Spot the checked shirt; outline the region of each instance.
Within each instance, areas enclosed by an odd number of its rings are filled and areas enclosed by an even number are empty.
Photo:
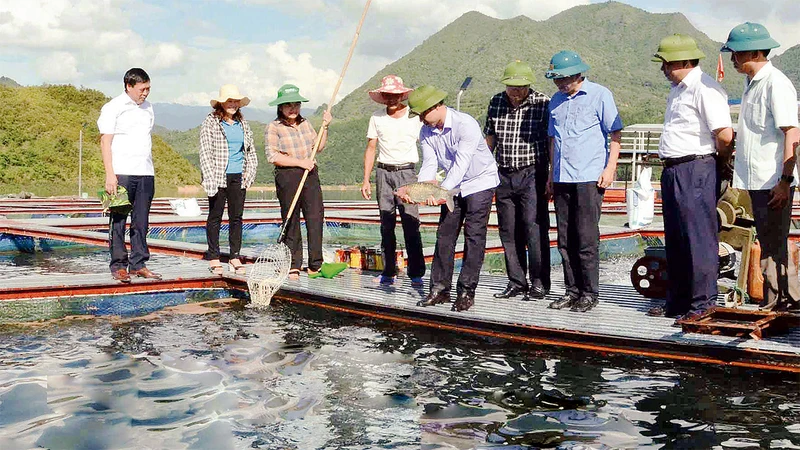
[[[200,149],[199,153],[203,188],[209,197],[215,196],[220,188],[226,188],[226,171],[229,155],[229,147],[223,127],[219,119],[210,113],[202,123],[200,131]],[[246,189],[255,181],[258,162],[252,132],[246,120],[242,119],[241,123],[245,135],[244,151],[245,159],[242,180],[242,188]]]
[[[490,100],[484,132],[488,136],[495,136],[494,152],[497,163],[500,168],[517,170],[531,165],[538,161],[547,161],[549,157],[548,138],[547,134],[549,115],[548,111],[549,97],[543,94],[531,89],[528,97],[516,109],[511,105],[505,92],[498,93]]]

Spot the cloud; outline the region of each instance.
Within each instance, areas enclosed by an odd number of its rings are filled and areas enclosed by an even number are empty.
[[[213,90],[224,84],[231,83],[236,84],[253,102],[254,106],[264,108],[275,97],[280,86],[286,83],[291,83],[300,87],[301,94],[309,100],[312,107],[329,101],[339,75],[334,70],[318,68],[311,54],[303,52],[292,52],[286,40],[264,45],[252,45],[242,48],[233,55],[226,49],[198,52],[193,52],[191,64],[209,74],[200,89],[176,95],[174,101],[178,103],[204,105],[217,93]]]
[[[184,52],[182,44],[166,42],[148,42],[129,27],[129,10],[140,14],[145,7],[151,14],[154,10],[141,4],[136,0],[33,0],[25,2],[8,0],[0,5],[0,52],[26,55],[38,61],[39,71],[43,82],[91,82],[92,78],[111,74],[119,75],[132,66],[149,67],[156,70],[177,67],[183,60]],[[64,67],[45,67],[43,61],[59,62],[69,65]]]
[[[78,69],[78,62],[73,54],[66,52],[54,52],[41,57],[37,61],[37,69],[42,78],[49,80],[50,83],[68,83],[75,82],[80,79],[81,75]]]

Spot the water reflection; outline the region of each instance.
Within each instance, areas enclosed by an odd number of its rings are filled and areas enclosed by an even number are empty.
[[[685,448],[753,446],[783,448],[800,445],[800,384],[797,376],[607,356],[571,350],[557,351],[494,339],[466,337],[431,329],[401,326],[279,302],[265,313],[234,305],[215,314],[162,314],[148,320],[118,322],[99,320],[0,329],[0,448],[179,448],[354,449],[377,448],[409,449],[642,448]]]

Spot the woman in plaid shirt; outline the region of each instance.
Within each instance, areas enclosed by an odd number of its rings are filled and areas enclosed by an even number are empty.
[[[219,236],[222,216],[226,201],[228,205],[229,227],[229,263],[231,270],[240,275],[245,275],[245,269],[239,258],[242,238],[242,220],[246,190],[255,180],[257,165],[257,155],[253,140],[253,135],[247,122],[243,117],[240,108],[249,104],[250,100],[239,93],[238,88],[233,85],[225,85],[220,89],[219,98],[211,100],[212,111],[202,123],[200,131],[200,162],[203,187],[209,198],[209,211],[206,227],[208,249],[206,257],[210,260],[209,271],[220,276],[224,272],[220,260]]]
[[[322,249],[322,232],[324,217],[323,201],[318,172],[315,162],[311,157],[317,134],[312,125],[300,115],[301,102],[308,102],[299,94],[299,90],[295,85],[287,84],[280,88],[276,99],[268,104],[277,107],[277,119],[267,125],[265,138],[268,160],[275,165],[276,193],[280,203],[282,219],[287,224],[285,242],[291,251],[292,259],[289,279],[298,279],[303,256],[299,217],[300,209],[306,222],[308,246],[308,273],[312,275],[318,272],[323,262]],[[288,211],[304,172],[309,171],[308,175],[292,217],[287,219]],[[332,116],[326,111],[323,115],[322,134],[318,152],[324,148],[327,137],[327,128]]]

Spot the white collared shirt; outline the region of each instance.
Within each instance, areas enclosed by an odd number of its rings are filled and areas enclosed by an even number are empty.
[[[733,186],[740,189],[757,190],[771,189],[778,183],[783,170],[785,135],[781,127],[798,127],[798,115],[797,92],[789,79],[768,61],[749,82],[742,96],[741,111],[739,117],[736,144],[736,153]]]
[[[102,107],[97,123],[100,134],[108,134],[113,135],[111,147],[113,169],[116,175],[154,175],[154,170],[152,158],[152,143],[151,132],[154,125],[154,114],[152,106],[148,101],[144,101],[141,105],[137,105],[125,92],[112,99]]]
[[[667,101],[664,126],[659,147],[659,157],[664,158],[674,158],[692,155],[705,155],[715,153],[715,138],[713,130],[732,127],[727,95],[719,83],[703,72],[699,67],[694,67],[681,82],[671,88]]]

